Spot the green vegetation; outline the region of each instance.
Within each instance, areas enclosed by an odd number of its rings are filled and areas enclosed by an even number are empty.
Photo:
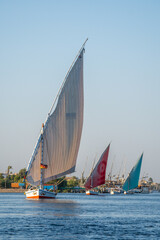
[[[13,174],[9,171],[12,169],[12,166],[8,166],[7,170],[6,177],[1,173],[0,174],[0,188],[9,188],[11,187],[11,183],[21,183],[23,182],[26,170],[25,168],[21,169],[18,174]],[[79,185],[79,179],[76,177],[74,176],[70,178],[62,177],[58,179],[54,180],[53,180],[47,183],[48,184],[58,185],[58,192],[71,192],[74,187],[78,187]]]
[[[72,188],[78,186],[79,186],[79,182],[78,177],[77,179],[74,175],[68,182],[67,180],[67,187]]]
[[[0,175],[0,188],[9,188],[11,187],[11,183],[18,182],[18,183],[23,182],[23,181],[25,174],[26,170],[25,168],[20,170],[18,174],[10,174],[10,169],[12,169],[12,166],[8,166],[7,170],[7,174],[5,178],[1,172]]]
[[[51,184],[58,185],[58,192],[70,192],[74,189],[72,188],[79,187],[79,179],[76,177],[74,176],[70,178],[63,177],[49,182],[46,184]]]

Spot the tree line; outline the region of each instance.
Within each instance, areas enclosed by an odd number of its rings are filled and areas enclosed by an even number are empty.
[[[24,181],[25,174],[26,172],[26,168],[21,169],[18,174],[12,174],[11,170],[12,168],[12,166],[8,166],[7,170],[7,174],[6,172],[5,177],[1,172],[0,175],[0,188],[11,188],[11,183],[23,183]],[[69,180],[67,181],[65,177],[60,178],[49,182],[47,184],[57,185],[58,183],[58,188],[61,189],[67,188],[71,188],[79,186],[79,184],[80,180],[76,177],[74,176]]]
[[[0,188],[9,188],[11,187],[11,183],[17,182],[18,183],[22,183],[24,181],[24,177],[25,175],[26,169],[24,168],[19,171],[19,173],[15,174],[13,174],[9,171],[13,168],[10,166],[8,166],[6,176],[4,176],[1,172],[0,175]]]

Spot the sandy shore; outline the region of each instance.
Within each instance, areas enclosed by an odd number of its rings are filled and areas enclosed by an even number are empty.
[[[15,189],[9,188],[7,189],[0,189],[0,193],[23,193],[27,190],[25,189]]]

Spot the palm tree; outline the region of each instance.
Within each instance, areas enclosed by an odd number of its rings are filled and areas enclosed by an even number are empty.
[[[7,170],[7,174],[8,176],[11,168],[12,170],[12,166],[8,166]]]
[[[10,169],[12,169],[12,166],[8,166],[7,169],[7,173],[5,179],[5,189],[6,187],[7,179],[8,175],[9,177]]]

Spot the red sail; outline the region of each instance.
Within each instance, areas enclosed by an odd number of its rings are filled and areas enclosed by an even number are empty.
[[[94,169],[88,178],[84,186],[85,186],[86,189],[89,189],[94,188],[101,185],[105,183],[105,178],[107,163],[109,153],[110,143],[103,153],[100,158]]]

